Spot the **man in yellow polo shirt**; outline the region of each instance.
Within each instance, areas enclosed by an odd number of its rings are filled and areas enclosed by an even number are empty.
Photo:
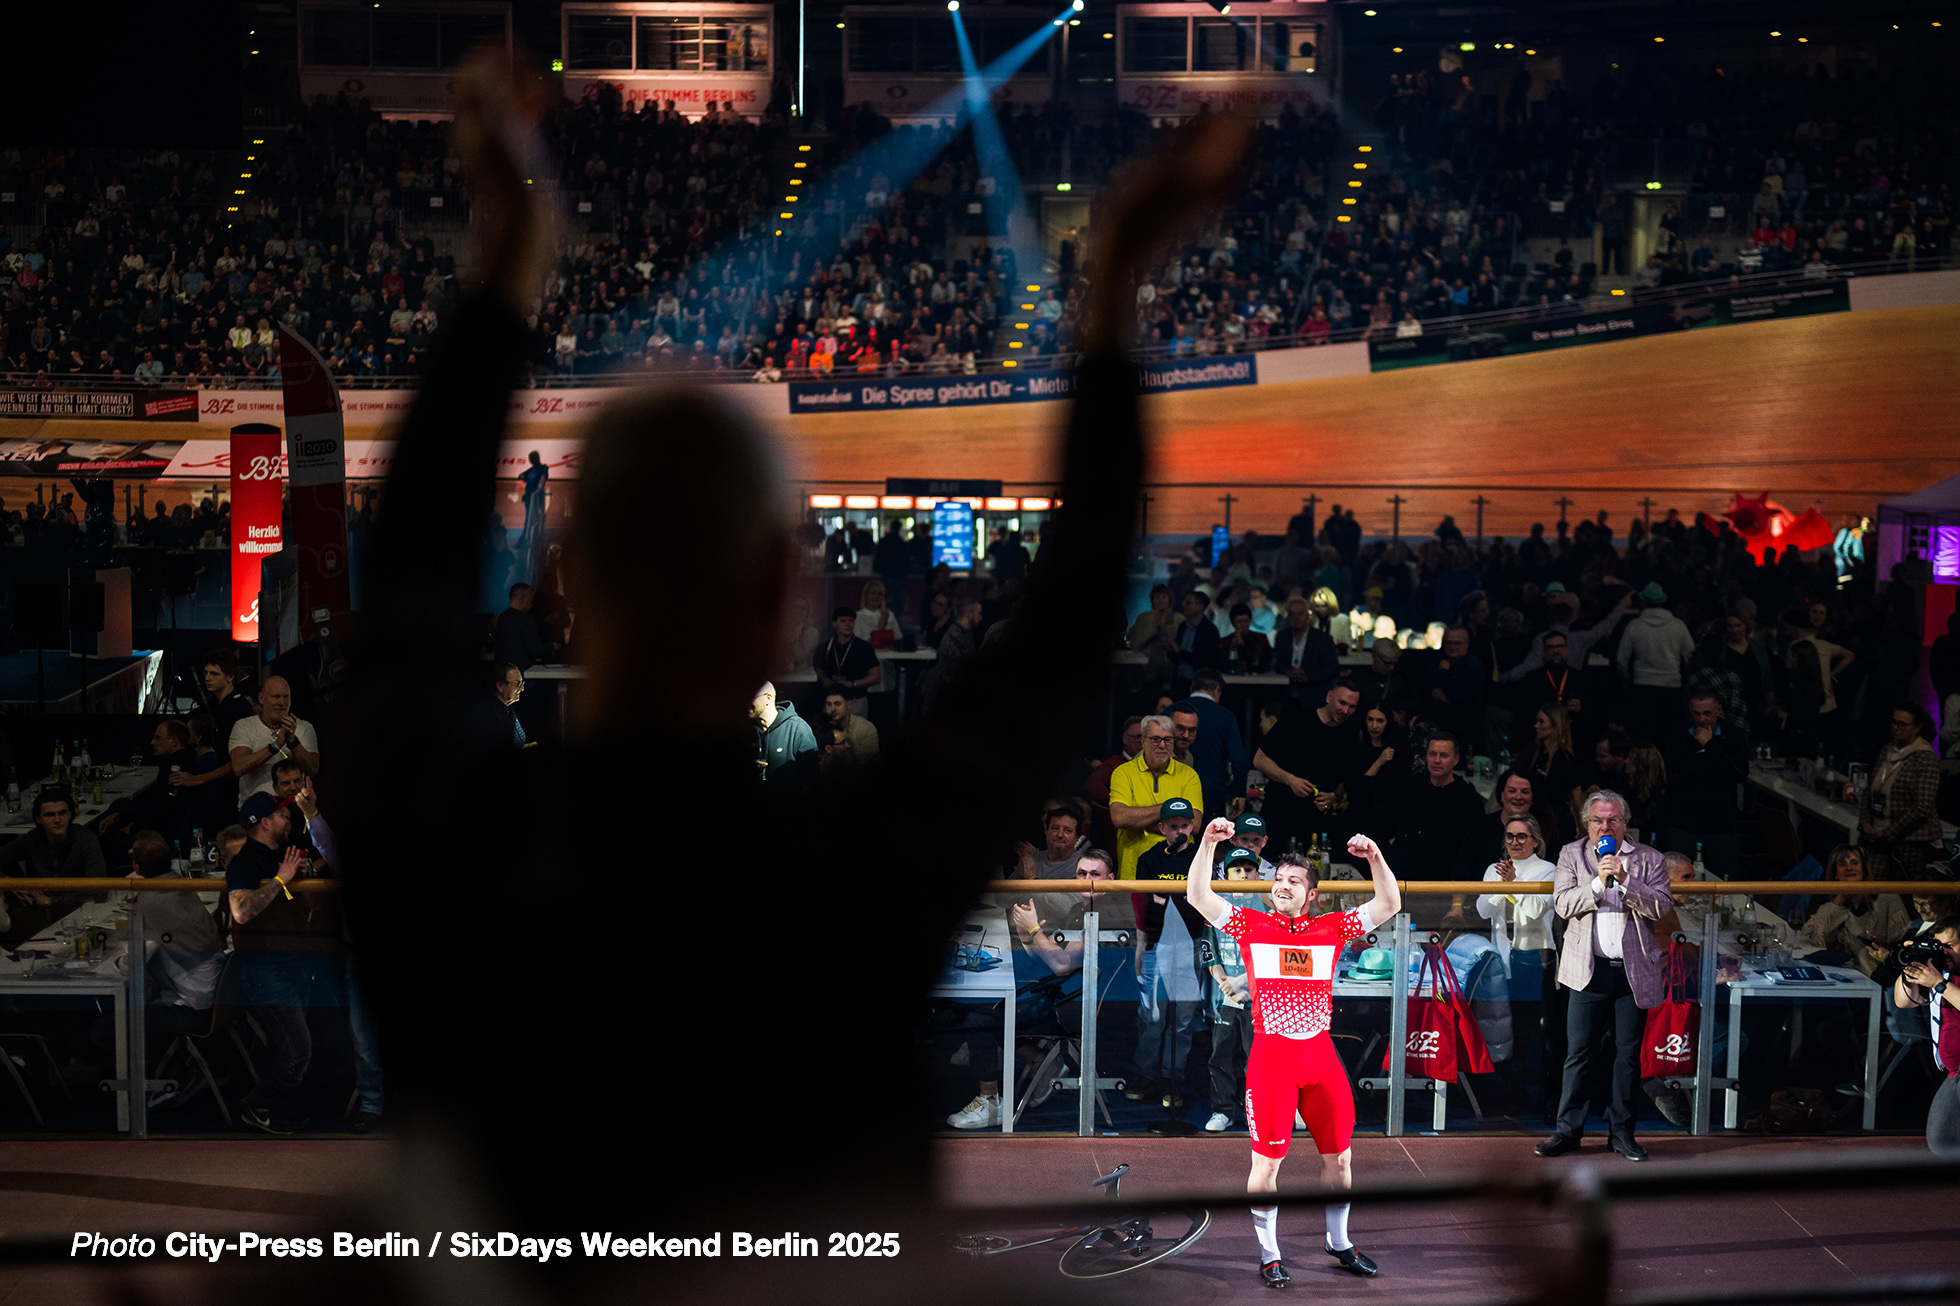
[[[1142,750],[1135,758],[1114,769],[1110,781],[1110,814],[1117,831],[1118,877],[1135,879],[1137,861],[1145,851],[1164,841],[1157,829],[1163,803],[1174,798],[1186,799],[1195,811],[1203,813],[1203,788],[1196,771],[1174,759],[1174,725],[1168,716],[1149,716],[1142,719]]]

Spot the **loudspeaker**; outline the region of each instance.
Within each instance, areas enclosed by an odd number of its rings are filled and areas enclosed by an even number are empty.
[[[15,619],[21,646],[45,648],[66,645],[65,605],[68,597],[66,587],[56,584],[22,582],[15,586]]]
[[[100,582],[70,582],[68,600],[69,612],[68,631],[74,634],[99,634],[104,630],[106,623],[106,587]]]

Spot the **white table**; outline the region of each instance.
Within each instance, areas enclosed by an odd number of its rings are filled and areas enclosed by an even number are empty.
[[[1852,844],[1860,842],[1858,806],[1820,794],[1803,782],[1798,772],[1787,769],[1781,761],[1767,762],[1751,760],[1747,783],[1761,792],[1784,799],[1793,832],[1800,832],[1801,815],[1808,814],[1846,832]],[[1960,827],[1942,821],[1943,838],[1953,841],[1960,832]]]
[[[1015,1075],[1019,1064],[1015,1052],[1017,979],[1006,912],[997,907],[977,906],[969,910],[966,926],[959,935],[959,941],[999,955],[1002,963],[986,971],[945,970],[929,990],[929,996],[1003,1002],[1004,1019],[1000,1070],[1001,1132],[1013,1133]]]
[[[1805,999],[1823,998],[1827,1000],[1862,999],[1868,1004],[1865,1064],[1862,1088],[1864,1130],[1874,1129],[1877,1097],[1882,988],[1854,968],[1819,967],[1829,978],[1821,982],[1800,984],[1776,983],[1756,971],[1752,963],[1743,962],[1743,979],[1725,983],[1729,996],[1729,1017],[1727,1075],[1732,1083],[1739,1077],[1742,1036],[1741,1028],[1744,999],[1753,995],[1760,1000],[1778,997],[1795,1002]],[[1732,1130],[1737,1127],[1741,1092],[1733,1087],[1725,1091],[1724,1125]],[[1795,964],[1804,964],[1800,957]]]
[[[16,960],[0,952],[0,995],[111,997],[115,1032],[115,1078],[125,1083],[129,1081],[129,1016],[127,1002],[129,983],[118,962],[128,954],[127,911],[120,904],[88,902],[15,951]],[[103,959],[83,966],[75,965],[74,938],[83,931],[98,928],[109,932]],[[130,1097],[126,1090],[117,1090],[116,1127],[119,1133],[131,1130]],[[29,956],[46,949],[47,957]]]

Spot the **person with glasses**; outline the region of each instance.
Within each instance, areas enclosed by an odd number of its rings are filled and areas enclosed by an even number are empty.
[[[1929,742],[1934,730],[1930,715],[1918,704],[1905,704],[1891,712],[1891,742],[1879,752],[1868,786],[1859,801],[1861,842],[1868,853],[1867,878],[1909,880],[1922,878],[1927,862],[1939,853],[1943,830],[1937,808],[1940,772],[1939,761]]]
[[[1552,1157],[1578,1151],[1586,1120],[1594,1049],[1610,1026],[1614,1039],[1611,1104],[1606,1114],[1611,1149],[1631,1161],[1646,1161],[1649,1154],[1633,1135],[1633,1115],[1646,1010],[1658,1005],[1664,997],[1660,950],[1652,926],[1674,907],[1662,853],[1628,839],[1629,803],[1617,792],[1600,788],[1587,798],[1581,810],[1584,835],[1561,849],[1555,879],[1554,909],[1567,923],[1558,966],[1558,983],[1568,991],[1566,1059],[1555,1131],[1534,1149],[1539,1157]]]
[[[1509,974],[1513,948],[1546,951],[1552,950],[1551,919],[1552,895],[1537,893],[1507,893],[1502,891],[1477,897],[1477,914],[1492,922],[1492,940]],[[1486,869],[1483,880],[1512,884],[1522,881],[1553,881],[1557,866],[1540,855],[1545,841],[1539,822],[1528,811],[1508,816],[1502,829],[1503,855]]]
[[[1111,822],[1117,829],[1118,878],[1135,879],[1138,858],[1164,840],[1158,829],[1165,803],[1181,798],[1192,809],[1203,810],[1203,786],[1195,770],[1175,760],[1175,727],[1169,715],[1150,715],[1141,720],[1141,754],[1112,771],[1110,789]]]

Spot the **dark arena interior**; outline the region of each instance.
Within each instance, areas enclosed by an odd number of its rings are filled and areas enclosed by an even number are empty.
[[[56,1303],[1219,1302],[1305,1294],[1348,1302],[1678,1306],[1960,1301],[1960,275],[1956,12],[1942,3],[1284,0],[199,0],[32,3],[9,10],[0,142],[0,1303]]]

